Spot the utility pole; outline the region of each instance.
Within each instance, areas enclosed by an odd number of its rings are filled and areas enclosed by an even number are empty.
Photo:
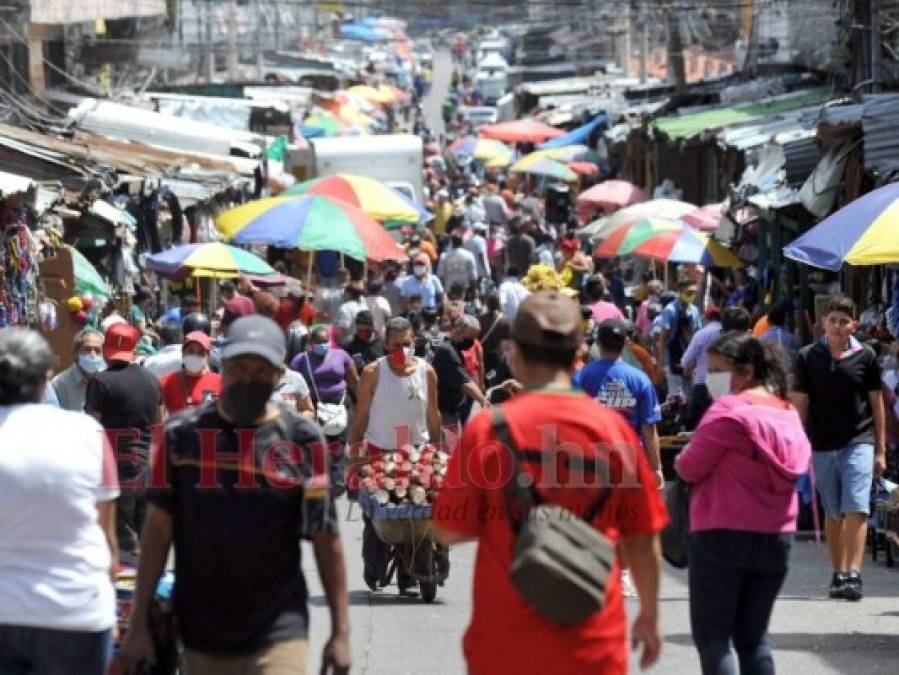
[[[254,36],[255,57],[257,74],[257,81],[262,82],[265,77],[264,50],[268,43],[262,37],[263,17],[261,0],[254,0],[254,13],[255,17]]]
[[[649,55],[649,23],[648,10],[646,0],[642,0],[640,12],[640,70],[639,75],[641,84],[647,83],[647,66]]]
[[[623,44],[620,51],[620,57],[624,77],[628,78],[632,75],[631,66],[632,36],[631,5],[630,0],[625,0],[622,4],[621,13],[621,19],[623,23],[621,37]]]
[[[743,67],[741,71],[741,79],[745,81],[750,79],[754,72],[757,47],[759,26],[758,25],[759,18],[757,9],[754,0],[747,0],[747,4],[744,6],[742,11],[748,13],[748,28],[746,46],[746,52]]]
[[[212,83],[216,74],[216,57],[215,46],[213,43],[211,13],[211,3],[201,0],[203,9],[202,14],[202,19],[204,24],[203,29],[205,36],[205,47],[206,57],[205,59],[207,83]],[[197,28],[197,35],[200,36],[200,25]]]
[[[683,45],[680,29],[680,17],[676,8],[670,2],[665,5],[664,11],[666,15],[667,35],[667,46],[668,78],[675,86],[675,94],[680,95],[687,94],[687,87]]]
[[[238,79],[238,46],[237,42],[238,24],[238,14],[239,10],[237,0],[230,0],[227,24],[227,67],[229,80],[233,82]]]
[[[870,42],[871,52],[870,63],[871,93],[879,92],[881,88],[881,37],[880,24],[881,0],[870,0]]]

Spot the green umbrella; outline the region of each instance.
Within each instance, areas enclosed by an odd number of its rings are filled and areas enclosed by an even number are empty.
[[[72,253],[75,281],[75,290],[77,295],[90,294],[97,298],[106,299],[111,297],[112,293],[108,285],[103,279],[89,260],[75,248],[68,245],[63,246]]]

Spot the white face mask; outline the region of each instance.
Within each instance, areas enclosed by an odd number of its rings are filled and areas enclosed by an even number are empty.
[[[731,393],[732,372],[709,372],[706,379],[706,385],[709,395],[713,400],[717,400]]]
[[[419,277],[423,277],[427,272],[427,265],[417,265],[413,266],[413,276]]]
[[[193,375],[197,375],[201,373],[205,370],[207,363],[206,357],[204,356],[187,354],[183,356],[182,360],[185,371]]]

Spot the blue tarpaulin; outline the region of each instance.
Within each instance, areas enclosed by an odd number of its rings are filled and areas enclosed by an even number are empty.
[[[340,27],[341,36],[345,38],[369,41],[381,41],[389,38],[389,35],[384,31],[373,26],[356,23],[354,24],[342,24]]]
[[[565,135],[545,142],[539,145],[539,149],[547,149],[558,148],[578,144],[583,144],[590,135],[599,127],[608,123],[608,116],[604,113],[599,113],[589,122],[571,131]]]

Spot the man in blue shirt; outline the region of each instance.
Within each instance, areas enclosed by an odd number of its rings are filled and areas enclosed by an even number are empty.
[[[667,378],[669,395],[679,394],[686,395],[681,360],[693,336],[702,326],[699,310],[694,303],[697,293],[697,283],[687,280],[679,283],[678,287],[679,297],[664,307],[658,318],[660,329],[655,345],[657,364],[660,377],[663,375]]]
[[[622,361],[620,357],[627,340],[627,327],[621,320],[607,319],[601,323],[597,331],[597,341],[600,351],[600,360],[588,364],[574,376],[574,384],[601,403],[616,410],[625,417],[643,441],[643,445],[651,465],[656,472],[660,489],[664,484],[660,457],[657,424],[661,419],[661,410],[654,386],[647,376],[640,370]]]
[[[412,261],[412,268],[413,274],[405,277],[399,284],[402,299],[406,302],[413,296],[419,296],[421,300],[421,307],[425,309],[440,309],[445,303],[444,289],[438,277],[430,273],[429,260],[426,254],[420,253]]]

